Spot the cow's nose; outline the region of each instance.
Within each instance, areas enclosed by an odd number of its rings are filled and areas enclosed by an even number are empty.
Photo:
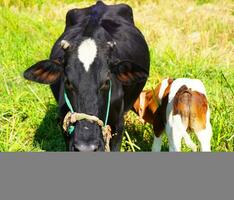
[[[82,142],[81,144],[81,142],[77,144],[72,145],[74,146],[74,151],[85,152],[94,152],[98,150],[98,145],[99,144],[95,143],[86,144]]]

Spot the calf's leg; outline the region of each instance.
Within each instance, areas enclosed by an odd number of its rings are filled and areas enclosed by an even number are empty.
[[[195,144],[194,144],[186,130],[186,128],[183,123],[180,115],[178,114],[172,116],[171,125],[172,126],[171,131],[171,136],[169,136],[169,142],[171,139],[171,146],[170,151],[176,151],[180,152],[181,150],[181,142],[182,136],[185,140],[185,142],[187,146],[191,148],[193,152],[197,151],[197,148]]]
[[[154,136],[154,140],[152,148],[152,152],[160,152],[161,150],[162,138],[161,134],[159,137]]]
[[[208,121],[206,124],[206,128],[202,130],[196,132],[197,137],[201,145],[201,151],[204,152],[209,152],[211,151],[211,147],[210,143],[212,135],[212,130],[210,122]]]

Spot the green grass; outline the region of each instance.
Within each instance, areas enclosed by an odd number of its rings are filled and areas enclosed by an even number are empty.
[[[159,1],[148,0],[142,1],[126,0],[133,8],[136,24],[144,34],[149,44],[151,56],[151,65],[150,76],[145,88],[153,88],[164,77],[183,77],[198,78],[202,80],[206,87],[211,109],[211,121],[213,129],[212,151],[234,151],[234,56],[234,27],[233,4],[231,0],[219,1],[185,1],[181,0],[173,1]],[[41,0],[30,1],[26,0],[20,1],[0,0],[0,83],[0,151],[64,151],[65,147],[61,131],[57,123],[57,106],[48,86],[29,82],[23,79],[22,74],[26,68],[38,61],[47,58],[54,42],[62,32],[64,28],[65,15],[68,10],[75,7],[84,7],[95,1],[85,1],[65,0],[59,1],[51,0],[47,1]],[[152,126],[148,124],[142,125],[134,113],[130,112],[126,116],[126,132],[122,146],[122,151],[150,151],[153,137]],[[164,136],[162,149],[167,152],[168,148],[167,138]],[[183,151],[190,151],[184,144]],[[106,1],[108,3],[119,2],[121,1]],[[132,141],[136,146],[130,145]]]

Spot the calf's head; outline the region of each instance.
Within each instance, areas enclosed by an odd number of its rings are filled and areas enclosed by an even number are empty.
[[[115,109],[114,105],[123,103],[123,85],[128,85],[137,82],[145,81],[148,75],[148,73],[140,66],[128,60],[121,60],[117,59],[116,54],[113,57],[113,53],[115,50],[115,43],[112,41],[96,39],[89,37],[85,37],[78,41],[61,41],[61,47],[65,53],[63,59],[45,60],[36,63],[24,72],[24,77],[29,80],[45,84],[51,84],[61,81],[60,98],[63,105],[65,104],[64,97],[64,92],[65,90],[74,111],[78,113],[84,113],[89,115],[93,115],[104,121],[106,116],[107,103],[110,87],[112,87],[111,105],[110,110]],[[104,151],[104,142],[101,128],[97,123],[93,123],[87,120],[81,120],[72,125],[76,128],[70,136],[69,145],[69,151]],[[115,113],[120,113],[120,111],[114,112]]]

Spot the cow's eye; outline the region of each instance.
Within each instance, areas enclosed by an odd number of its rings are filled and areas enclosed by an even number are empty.
[[[100,88],[101,91],[104,91],[109,89],[109,83],[110,85],[109,81],[110,83],[109,79],[105,81],[104,81]]]

